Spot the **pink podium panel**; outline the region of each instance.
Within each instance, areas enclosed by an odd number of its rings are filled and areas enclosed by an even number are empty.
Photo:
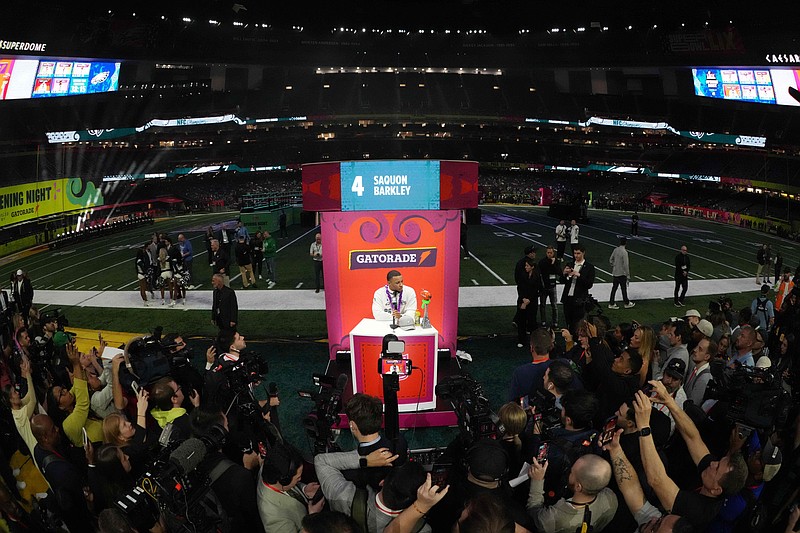
[[[364,318],[350,333],[352,382],[354,393],[364,393],[383,399],[382,375],[378,371],[378,360],[381,353],[384,335],[392,333],[405,342],[405,352],[402,358],[411,360],[415,368],[410,376],[400,376],[400,389],[397,394],[398,398],[398,408],[400,412],[410,412],[436,408],[435,388],[437,377],[438,330],[431,328],[423,329],[418,327],[410,332],[399,329],[392,330],[390,326],[391,322]]]

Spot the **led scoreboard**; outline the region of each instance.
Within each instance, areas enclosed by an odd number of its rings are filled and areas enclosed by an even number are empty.
[[[440,210],[440,162],[431,160],[389,160],[387,161],[356,161],[340,163],[341,195],[341,211]]]

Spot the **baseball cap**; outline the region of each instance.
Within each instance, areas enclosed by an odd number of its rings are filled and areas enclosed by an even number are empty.
[[[507,454],[497,441],[486,439],[479,441],[468,451],[467,460],[470,473],[479,480],[486,481],[492,481],[501,479],[507,470]]]
[[[66,346],[77,334],[59,331],[54,334],[53,339],[53,343],[56,348],[60,348]]]
[[[683,380],[686,370],[686,363],[682,360],[677,358],[673,358],[666,366],[664,369],[664,373],[668,374],[675,379]]]
[[[415,325],[414,320],[411,316],[402,315],[399,320],[398,324],[400,329],[409,331],[415,329]]]
[[[762,355],[758,360],[755,365],[756,368],[770,368],[772,365],[771,361],[769,357],[765,355]]]
[[[762,449],[761,461],[764,467],[763,476],[763,480],[767,482],[773,479],[780,469],[782,462],[782,454],[780,449],[774,445],[768,439]]]
[[[702,316],[698,310],[694,309],[690,309],[688,310],[687,310],[684,316],[685,317],[695,317],[699,318]]]
[[[709,321],[705,319],[701,319],[697,325],[697,329],[706,337],[710,337],[714,334],[714,329],[712,325]]]
[[[19,276],[23,275],[23,271],[20,269],[18,269],[16,273],[17,276]]]

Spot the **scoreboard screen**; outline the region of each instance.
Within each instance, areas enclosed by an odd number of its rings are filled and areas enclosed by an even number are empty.
[[[709,68],[692,68],[695,95],[711,98],[769,104],[800,106],[800,70],[791,68],[769,68],[765,67],[747,68]]]
[[[431,160],[390,160],[388,161],[362,161],[342,162],[340,168],[341,190],[341,211],[352,211],[440,210],[440,162]]]
[[[110,92],[118,90],[120,63],[90,60],[64,59],[22,59],[7,57],[0,57],[0,100],[55,97]]]

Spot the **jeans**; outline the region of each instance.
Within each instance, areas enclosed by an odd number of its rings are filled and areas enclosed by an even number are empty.
[[[611,292],[610,297],[610,304],[615,304],[615,298],[618,287],[620,287],[625,305],[629,303],[627,292],[627,276],[614,276],[613,279]]]

